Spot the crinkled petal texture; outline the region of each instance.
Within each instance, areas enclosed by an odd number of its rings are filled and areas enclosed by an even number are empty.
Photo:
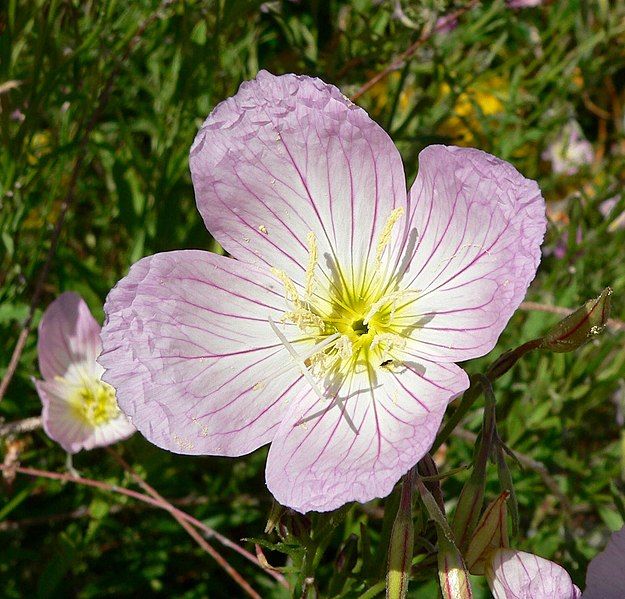
[[[418,291],[414,300],[400,311],[407,328],[418,322],[419,327],[411,337],[409,348],[415,354],[435,360],[457,362],[480,356],[491,350],[511,316],[522,300],[539,264],[540,248],[546,226],[544,201],[535,182],[524,178],[509,164],[479,150],[458,147],[430,146],[420,153],[418,175],[410,192],[409,239],[400,270],[404,272],[402,285]]]
[[[72,391],[64,382],[56,380],[36,381],[35,385],[43,405],[42,416],[43,427],[47,435],[58,443],[69,453],[76,453],[83,449],[88,450],[109,445],[125,439],[134,433],[135,429],[123,413],[104,424],[97,426],[90,425],[77,416],[75,406],[68,400]]]
[[[625,526],[620,531],[613,533],[606,549],[595,557],[589,564],[586,577],[586,587],[583,595],[583,599],[623,599],[625,595]]]
[[[262,70],[255,80],[242,84],[237,94],[218,105],[199,131],[190,152],[190,165],[198,208],[209,231],[235,258],[253,263],[262,263],[283,270],[297,283],[303,282],[309,257],[307,235],[311,231],[318,239],[321,277],[332,283],[339,277],[350,281],[362,277],[364,267],[371,268],[376,251],[376,242],[394,208],[407,206],[404,169],[399,154],[388,134],[335,87],[313,78],[291,74],[277,77]],[[402,239],[399,235],[390,252],[399,250]]]
[[[141,432],[157,446],[179,453],[236,456],[246,454],[271,441],[289,405],[310,389],[295,366],[281,376],[275,376],[289,360],[288,354],[270,327],[269,318],[279,320],[284,310],[284,299],[280,285],[267,271],[207,252],[187,250],[159,254],[139,260],[109,294],[105,306],[107,317],[102,333],[104,350],[98,361],[106,370],[103,379],[116,388],[119,405]]]
[[[46,310],[40,322],[38,330],[38,342],[37,347],[40,371],[45,379],[52,379],[56,376],[63,376],[71,365],[83,362],[97,368],[96,358],[101,349],[100,332],[100,326],[92,315],[87,305],[79,295],[73,292],[65,292],[52,302]]]
[[[494,599],[578,599],[582,596],[579,588],[573,584],[569,575],[562,567],[555,563],[530,553],[508,549],[499,549],[493,555],[486,569],[486,576]]]
[[[75,453],[83,449],[87,450],[111,444],[130,436],[135,430],[124,415],[116,409],[117,416],[98,426],[93,426],[82,418],[75,399],[77,390],[84,386],[100,379],[102,368],[97,364],[96,359],[101,349],[100,328],[83,299],[76,293],[66,292],[53,301],[46,310],[39,325],[38,352],[40,370],[45,380],[34,380],[36,388],[42,402],[42,423],[46,434],[70,453]]]
[[[294,403],[277,431],[269,452],[266,473],[268,487],[279,502],[302,512],[311,510],[324,511],[335,509],[352,500],[363,502],[388,495],[399,478],[406,472],[430,449],[449,400],[468,388],[468,376],[454,364],[441,365],[422,361],[418,363],[406,363],[400,373],[384,369],[377,374],[362,372],[344,380],[326,402],[322,404],[312,392]]]
[[[255,80],[243,84],[235,96],[219,104],[204,123],[191,148],[190,165],[198,208],[210,232],[236,260],[195,251],[164,253],[139,261],[107,297],[101,363],[107,370],[104,379],[116,388],[120,405],[147,439],[164,448],[187,454],[241,455],[271,441],[266,482],[278,501],[300,511],[334,509],[351,500],[365,501],[388,494],[397,480],[429,450],[448,402],[468,387],[467,376],[452,363],[489,352],[535,274],[545,225],[544,205],[537,188],[507,164],[481,152],[439,146],[422,152],[419,176],[408,199],[400,155],[387,134],[334,87],[312,78],[292,75],[276,77],[262,70]],[[325,353],[310,348],[328,342],[337,344]],[[298,368],[289,341],[302,356]]]

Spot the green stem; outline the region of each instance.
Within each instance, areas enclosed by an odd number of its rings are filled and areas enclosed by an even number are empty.
[[[466,390],[458,407],[451,415],[440,432],[437,436],[430,451],[433,455],[449,437],[456,427],[468,412],[480,395],[481,390],[481,386],[472,381],[470,387]]]
[[[471,378],[470,387],[466,390],[458,407],[449,418],[442,429],[437,436],[431,450],[432,455],[446,441],[456,427],[468,412],[480,395],[484,387],[483,382],[480,382],[481,377],[487,379],[491,384],[514,366],[519,359],[527,353],[539,347],[542,341],[542,337],[528,341],[515,349],[505,352],[498,357],[488,369],[485,376],[481,375]]]
[[[359,599],[372,599],[380,594],[385,591],[386,587],[386,581],[381,581],[370,588],[361,595],[360,595]]]

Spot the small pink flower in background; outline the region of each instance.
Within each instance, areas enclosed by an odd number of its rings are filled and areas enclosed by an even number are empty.
[[[457,28],[459,23],[458,18],[452,15],[443,15],[437,19],[435,24],[434,29],[437,33],[443,35],[447,34],[451,32]]]
[[[494,552],[486,569],[486,577],[495,599],[580,599],[623,599],[625,595],[625,526],[620,531],[613,533],[605,550],[597,555],[589,564],[586,577],[586,588],[582,594],[577,586],[573,584],[569,575],[562,567],[555,563],[530,553],[508,549],[500,549]]]
[[[61,295],[47,308],[39,325],[38,349],[39,367],[44,380],[36,380],[35,384],[43,405],[43,427],[48,436],[58,442],[68,453],[75,453],[81,450],[108,445],[130,436],[135,430],[120,410],[116,402],[114,389],[100,379],[103,368],[95,361],[101,349],[100,327],[92,316],[86,303],[75,293],[69,292]]]
[[[198,208],[209,231],[233,258],[193,250],[164,253],[141,259],[107,296],[101,363],[107,370],[103,378],[117,389],[118,402],[140,431],[154,444],[177,453],[241,456],[271,442],[266,467],[267,485],[278,501],[301,512],[333,510],[352,500],[363,502],[389,494],[396,481],[430,449],[448,403],[468,387],[468,375],[454,363],[490,352],[535,274],[546,224],[544,203],[536,183],[522,177],[510,164],[477,150],[433,145],[420,153],[418,177],[408,194],[401,158],[389,136],[369,116],[332,86],[307,76],[274,76],[261,70],[256,80],[244,83],[236,95],[218,105],[205,122],[191,147],[190,164]]]
[[[604,218],[612,218],[612,212],[618,204],[620,197],[616,196],[603,201],[599,206],[599,209]],[[608,229],[611,233],[617,230],[621,230],[625,228],[625,211],[619,214],[610,224]]]
[[[517,9],[536,7],[544,3],[544,0],[507,0],[506,4],[508,8]]]
[[[533,554],[506,548],[495,550],[486,567],[486,576],[494,599],[578,599],[582,596],[579,588],[574,584],[565,569],[555,563],[537,556]]]
[[[546,149],[542,155],[543,160],[551,162],[553,172],[557,174],[564,174],[570,176],[575,175],[581,167],[591,164],[593,162],[594,154],[591,143],[586,139],[578,122],[572,119],[562,128],[556,138]]]

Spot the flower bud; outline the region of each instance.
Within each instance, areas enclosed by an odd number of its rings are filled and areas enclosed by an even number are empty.
[[[447,540],[444,536],[439,534],[439,547],[438,556],[439,578],[443,599],[471,599],[473,596],[470,582],[468,572],[459,551],[455,545]]]
[[[470,477],[466,482],[460,494],[451,526],[457,546],[464,554],[478,522],[480,513],[482,509],[486,480],[487,463],[491,453],[495,431],[495,399],[490,383],[485,377],[481,377],[486,401],[481,437],[477,448],[473,470]]]
[[[282,517],[286,510],[284,507],[274,500],[273,500],[270,512],[267,523],[264,530],[266,534],[273,532],[274,530],[279,531],[279,527]]]
[[[411,470],[406,475],[402,484],[402,494],[396,517],[393,525],[389,547],[388,561],[387,588],[386,599],[404,599],[407,593],[409,576],[412,563],[414,548],[414,530],[412,516],[412,496],[413,478]]]
[[[605,327],[610,313],[610,297],[613,289],[607,287],[598,298],[588,301],[581,307],[558,323],[542,338],[540,348],[549,349],[555,352],[567,352],[575,350],[595,336],[601,333]]]
[[[506,503],[510,495],[509,491],[504,491],[490,504],[484,512],[474,532],[465,556],[467,566],[471,574],[478,575],[484,575],[487,560],[492,552],[497,549],[509,547],[507,525],[507,507]]]
[[[441,591],[444,599],[471,599],[473,595],[468,572],[459,550],[455,542],[453,534],[445,517],[433,496],[419,477],[417,482],[423,503],[429,516],[434,520],[436,526],[438,542],[438,566]]]

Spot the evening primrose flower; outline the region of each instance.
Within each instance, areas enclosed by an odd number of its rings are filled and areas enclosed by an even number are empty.
[[[486,567],[486,576],[494,599],[579,599],[581,595],[580,589],[574,584],[565,569],[555,563],[530,553],[504,548],[495,551]]]
[[[114,389],[100,379],[103,369],[95,362],[101,348],[100,328],[82,298],[75,293],[66,292],[52,302],[45,312],[39,325],[38,349],[39,367],[44,380],[35,380],[36,387],[43,405],[42,417],[44,430],[49,437],[57,442],[69,453],[111,444],[130,436],[135,430],[120,410],[116,402]]]
[[[455,363],[489,352],[535,275],[545,228],[544,203],[536,183],[523,178],[512,166],[479,150],[431,145],[420,153],[418,177],[408,194],[400,155],[387,134],[336,88],[313,78],[291,75],[276,77],[262,70],[255,80],[243,84],[236,95],[218,105],[203,124],[191,148],[190,165],[198,208],[209,231],[233,258],[195,250],[161,253],[140,260],[109,294],[104,308],[108,318],[102,331],[104,379],[115,388],[121,408],[152,443],[177,453],[240,456],[271,442],[266,465],[266,484],[279,502],[301,512],[332,510],[351,500],[363,502],[388,495],[397,481],[430,449],[448,403],[468,387],[468,377]]]
[[[571,119],[564,126],[557,136],[545,150],[542,155],[543,160],[551,162],[553,172],[557,174],[562,174],[570,176],[574,175],[583,167],[592,163],[594,156],[592,145],[585,137],[579,123],[575,120]]]
[[[613,533],[607,547],[590,562],[586,576],[586,587],[582,595],[579,588],[573,584],[569,575],[564,568],[553,562],[529,553],[508,549],[500,549],[493,553],[486,570],[487,579],[495,599],[579,599],[622,599],[625,595],[625,576],[623,572],[625,561],[625,526],[620,531]]]

